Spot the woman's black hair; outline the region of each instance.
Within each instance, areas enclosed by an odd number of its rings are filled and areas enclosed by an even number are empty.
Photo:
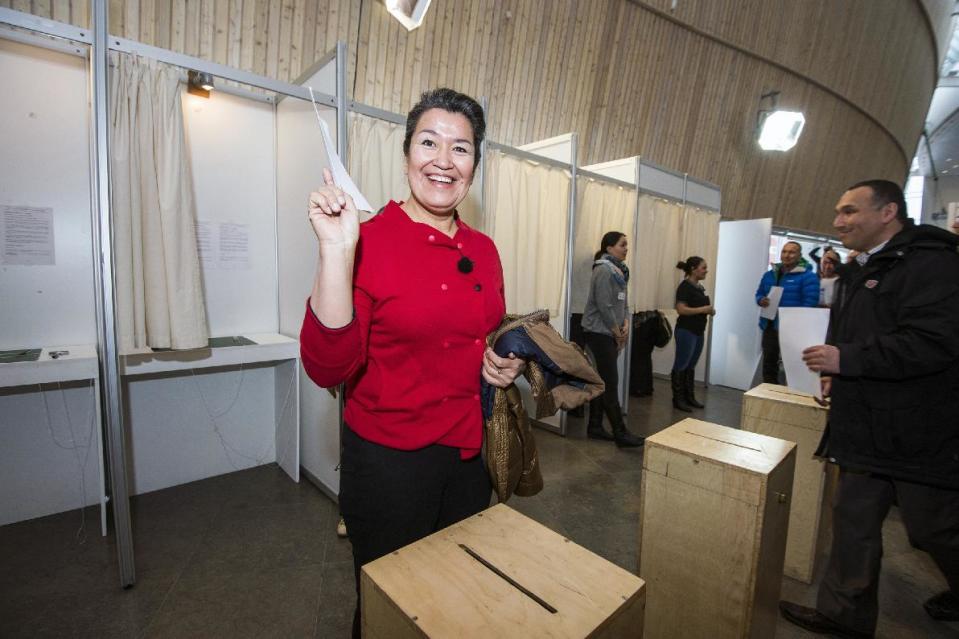
[[[479,165],[481,154],[481,144],[485,136],[485,119],[482,106],[472,98],[464,94],[448,88],[439,88],[425,91],[418,101],[408,113],[403,148],[404,155],[408,157],[412,138],[421,117],[428,110],[438,108],[448,112],[461,114],[470,122],[473,133],[474,167]]]
[[[705,261],[704,258],[697,256],[689,256],[685,262],[681,261],[677,263],[676,268],[684,271],[687,276],[691,274],[693,270],[699,267],[699,265]]]
[[[615,246],[625,234],[617,231],[611,231],[604,234],[602,238],[600,248],[594,256],[594,260],[597,260],[607,253],[607,248],[611,246]]]

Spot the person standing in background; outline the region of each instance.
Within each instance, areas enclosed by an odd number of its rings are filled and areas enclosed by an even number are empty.
[[[625,262],[628,246],[625,234],[612,230],[602,237],[600,249],[595,253],[589,292],[582,320],[582,326],[586,343],[594,358],[597,370],[605,385],[604,393],[590,402],[587,438],[613,440],[618,447],[637,447],[643,445],[644,439],[627,431],[618,397],[619,378],[617,364],[618,353],[625,348],[629,327],[629,318],[627,312],[627,285],[630,274]],[[612,436],[603,427],[603,416],[604,412],[612,427]]]
[[[756,303],[764,308],[770,305],[769,293],[773,286],[783,287],[779,308],[788,307],[817,307],[820,298],[819,280],[809,263],[801,257],[801,247],[797,242],[789,241],[782,246],[781,263],[776,264],[762,276],[755,295]],[[779,317],[778,312],[773,320],[760,317],[759,326],[762,331],[763,369],[763,383],[779,384],[779,364],[780,358],[779,335]]]
[[[692,255],[684,262],[678,262],[677,268],[683,270],[686,276],[677,288],[675,306],[678,316],[674,333],[675,345],[675,357],[671,375],[674,408],[686,412],[691,412],[692,408],[704,408],[704,405],[697,401],[694,392],[695,368],[703,348],[708,317],[716,314],[701,282],[708,273],[708,265],[702,257]]]
[[[837,269],[841,262],[840,258],[837,252],[830,248],[824,252],[819,264],[819,274],[820,290],[819,307],[828,308],[832,306],[835,295],[836,285],[839,275]]]

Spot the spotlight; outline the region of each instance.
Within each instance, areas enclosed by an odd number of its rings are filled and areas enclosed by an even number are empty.
[[[431,0],[384,0],[388,12],[392,15],[410,32],[421,25],[429,8]]]
[[[210,73],[193,70],[188,71],[188,92],[201,97],[208,98],[210,93],[214,88],[213,76]]]
[[[771,100],[771,108],[767,109],[760,108],[757,117],[757,122],[759,131],[758,138],[759,145],[763,150],[786,151],[795,146],[804,127],[805,121],[804,115],[800,112],[780,110],[776,108],[778,100],[779,91],[772,91],[761,96],[760,101],[761,108],[764,100]]]
[[[758,142],[760,147],[765,150],[786,151],[795,146],[803,129],[805,121],[804,116],[801,112],[785,111],[774,111],[763,118]]]

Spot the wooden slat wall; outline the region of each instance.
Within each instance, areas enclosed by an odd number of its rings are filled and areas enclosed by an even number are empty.
[[[920,5],[925,5],[935,21],[950,13],[952,0],[679,0],[674,12],[670,0],[434,0],[424,26],[408,34],[378,0],[110,0],[110,33],[285,80],[295,80],[340,39],[349,43],[348,85],[355,99],[390,111],[405,112],[425,88],[447,85],[490,100],[489,136],[497,141],[517,145],[572,131],[580,133],[580,162],[593,163],[636,154],[721,185],[726,216],[741,218],[772,216],[777,225],[828,232],[832,206],[845,185],[866,177],[904,178],[936,81],[936,47]],[[787,154],[762,153],[754,141],[759,95],[773,89],[781,91],[780,106],[802,109],[808,122],[799,146]],[[90,0],[0,0],[1,5],[87,27]]]

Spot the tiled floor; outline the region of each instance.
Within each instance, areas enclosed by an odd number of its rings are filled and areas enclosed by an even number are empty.
[[[133,499],[137,584],[129,590],[120,590],[112,537],[100,538],[95,508],[86,510],[86,541],[80,545],[75,537],[81,513],[72,512],[0,528],[0,637],[347,637],[354,604],[350,544],[335,537],[336,506],[309,483],[293,484],[275,465],[269,465],[148,494]],[[571,419],[568,438],[536,432],[545,480],[544,492],[532,498],[514,498],[509,504],[626,569],[635,569],[642,450],[619,450],[611,443],[586,440],[582,420]],[[886,547],[881,588],[881,615],[878,637],[894,639],[959,637],[959,624],[942,624],[927,618],[920,603],[946,586],[927,555],[911,549],[895,510],[885,526]],[[657,379],[654,397],[630,400],[630,428],[639,434],[651,434],[679,420],[669,404],[668,384]],[[694,416],[733,427],[739,424],[741,393],[717,387],[701,392],[708,407]],[[783,596],[809,605],[815,601],[815,589],[787,578],[783,582]],[[812,637],[781,621],[777,637]]]

